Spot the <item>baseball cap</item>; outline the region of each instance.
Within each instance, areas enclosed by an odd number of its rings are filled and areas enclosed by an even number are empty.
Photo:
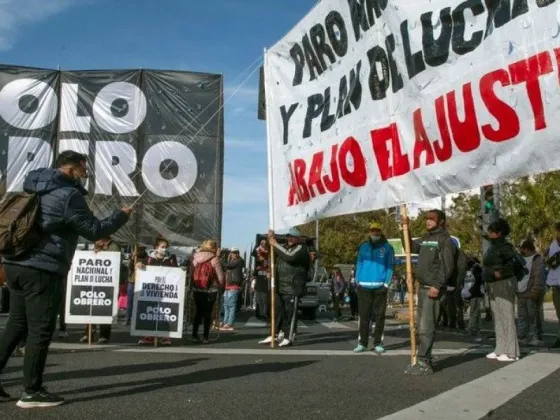
[[[297,228],[289,228],[291,229],[281,230],[277,232],[279,235],[288,236],[297,237],[301,236],[301,234]]]
[[[230,252],[239,252],[239,249],[236,247],[232,247],[230,250]]]
[[[372,230],[381,230],[381,226],[380,223],[376,222],[372,222],[369,227],[371,231]]]

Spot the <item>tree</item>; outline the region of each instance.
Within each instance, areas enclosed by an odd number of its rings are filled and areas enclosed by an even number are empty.
[[[450,234],[460,239],[461,247],[466,253],[473,255],[480,255],[482,248],[482,237],[480,229],[478,227],[478,217],[480,213],[480,199],[478,195],[468,195],[464,193],[459,193],[453,200],[452,204],[447,212],[448,222],[447,224]]]

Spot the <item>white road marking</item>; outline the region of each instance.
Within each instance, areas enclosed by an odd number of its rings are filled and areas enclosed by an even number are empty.
[[[421,419],[440,420],[456,419],[461,420],[477,420],[485,416],[490,412],[503,405],[526,389],[545,378],[560,368],[560,354],[546,353],[536,353],[512,364],[506,365],[501,369],[462,385],[401,411],[384,417],[379,420],[417,420]]]

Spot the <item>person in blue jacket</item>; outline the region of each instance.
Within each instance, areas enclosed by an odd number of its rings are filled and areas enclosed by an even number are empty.
[[[382,343],[387,303],[388,288],[392,278],[394,266],[394,250],[382,233],[380,224],[374,221],[370,226],[370,238],[359,246],[356,265],[355,278],[357,286],[359,321],[359,343],[353,352],[360,353],[366,351],[368,347],[369,329],[372,314],[375,314],[376,324],[375,322],[373,352],[380,354],[385,352]]]

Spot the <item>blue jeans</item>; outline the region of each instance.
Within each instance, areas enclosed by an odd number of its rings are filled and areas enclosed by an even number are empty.
[[[226,290],[223,297],[223,304],[224,316],[223,321],[224,325],[228,325],[232,326],[235,322],[237,302],[239,291],[237,290]]]
[[[130,322],[132,317],[133,307],[134,294],[135,286],[133,283],[128,283],[127,286],[127,300],[126,321]]]

